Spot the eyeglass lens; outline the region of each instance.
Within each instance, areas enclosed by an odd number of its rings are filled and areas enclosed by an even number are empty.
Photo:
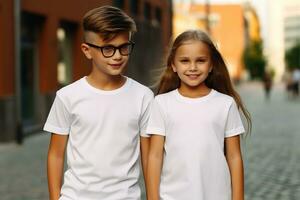
[[[132,46],[134,46],[130,43],[125,43],[127,44],[124,44],[118,47],[110,46],[105,46],[102,48],[102,52],[104,56],[108,57],[113,56],[116,50],[118,49],[121,55],[126,56],[130,54],[132,50]]]

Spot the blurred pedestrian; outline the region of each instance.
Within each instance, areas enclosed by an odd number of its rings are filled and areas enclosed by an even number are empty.
[[[288,99],[290,99],[293,95],[293,86],[292,73],[290,69],[286,69],[286,70],[283,76],[283,82],[285,83],[285,87]]]
[[[272,78],[273,79],[272,75],[270,71],[267,71],[264,73],[263,80],[265,95],[265,97],[268,101],[270,98],[270,94],[272,87],[272,80],[273,82]]]
[[[147,131],[151,136],[147,175],[147,195],[149,200],[157,200],[162,199],[169,200],[173,199],[204,200],[244,200],[244,186],[243,165],[240,147],[240,134],[245,132],[239,112],[239,108],[251,125],[250,117],[239,96],[232,86],[227,68],[221,55],[206,33],[199,30],[191,30],[182,33],[175,40],[168,55],[166,67],[158,86],[158,95],[152,103]]]
[[[299,92],[300,76],[300,69],[296,68],[293,70],[292,77],[293,91],[293,95],[294,97],[298,97],[299,96]]]
[[[153,98],[152,90],[121,74],[126,66],[134,44],[131,40],[133,34],[136,30],[136,24],[131,18],[118,8],[105,6],[93,9],[86,13],[83,19],[84,41],[81,48],[86,58],[90,60],[92,65],[92,70],[89,75],[61,89],[57,93],[46,123],[43,129],[52,133],[48,155],[48,181],[51,200],[111,200],[124,199],[139,200],[141,195],[138,182],[139,174],[140,142],[142,153],[142,165],[146,166],[149,139],[145,133],[146,123],[148,119],[148,106]],[[61,187],[65,148],[67,148],[67,169],[64,175],[64,182]]]

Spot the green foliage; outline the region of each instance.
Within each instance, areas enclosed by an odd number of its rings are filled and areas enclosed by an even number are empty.
[[[285,60],[287,68],[291,69],[291,70],[296,68],[300,69],[300,42],[299,42],[291,48],[287,50],[286,49],[285,56]]]
[[[263,55],[262,46],[262,42],[260,41],[252,41],[245,50],[244,53],[244,57],[243,57],[245,65],[249,72],[251,80],[252,79],[258,79],[262,80],[265,71],[266,61],[265,57]]]

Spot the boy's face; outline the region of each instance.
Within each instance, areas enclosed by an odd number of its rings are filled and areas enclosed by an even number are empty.
[[[93,32],[87,32],[85,36],[86,36],[86,41],[81,46],[83,52],[87,58],[92,60],[93,73],[96,71],[101,74],[105,76],[113,76],[120,75],[124,69],[129,59],[129,55],[132,49],[132,45],[130,42],[130,33],[126,32],[118,33],[115,37],[108,41],[104,41],[99,35]]]

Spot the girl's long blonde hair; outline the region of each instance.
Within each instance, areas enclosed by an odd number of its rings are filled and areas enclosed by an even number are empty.
[[[212,64],[212,70],[205,81],[206,86],[213,89],[221,93],[226,94],[233,97],[239,108],[242,112],[247,122],[247,132],[251,132],[252,125],[250,113],[248,111],[245,107],[238,93],[234,89],[226,65],[222,56],[215,46],[212,41],[206,33],[202,31],[198,30],[189,30],[180,34],[175,40],[171,46],[168,53],[166,67],[162,74],[158,83],[157,94],[166,93],[175,89],[179,88],[180,84],[180,80],[177,74],[172,69],[172,67],[177,49],[184,43],[191,40],[200,41],[207,45],[210,52],[210,56]]]

